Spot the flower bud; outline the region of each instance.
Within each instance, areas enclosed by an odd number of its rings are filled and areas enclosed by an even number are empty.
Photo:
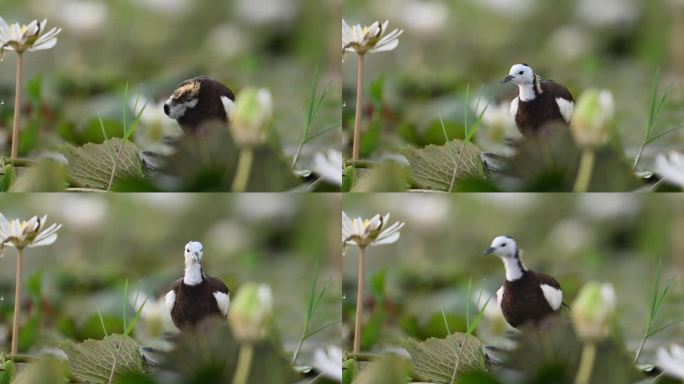
[[[615,295],[613,285],[606,283],[589,282],[583,286],[573,304],[571,316],[575,330],[579,337],[586,341],[596,341],[606,337],[608,335],[613,317],[615,313]]]
[[[254,146],[263,143],[265,139],[267,130],[271,120],[273,111],[271,92],[264,88],[258,89],[253,87],[249,87],[242,90],[239,94],[236,101],[235,109],[231,114],[230,130],[234,140],[239,146]]]
[[[272,317],[273,307],[272,293],[270,287],[264,284],[245,283],[238,292],[234,300],[231,304],[228,317],[233,333],[237,339],[243,342],[255,342],[265,337]]]
[[[580,97],[573,113],[570,125],[573,136],[578,145],[585,148],[592,148],[604,145],[608,140],[613,126],[614,110],[614,100],[611,92],[607,90],[587,89]]]

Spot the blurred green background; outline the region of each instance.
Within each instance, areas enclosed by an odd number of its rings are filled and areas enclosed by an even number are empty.
[[[659,257],[663,264],[662,286],[672,277],[672,285],[656,321],[656,327],[681,319],[684,305],[684,197],[672,193],[655,196],[631,194],[460,194],[456,196],[413,194],[379,194],[367,195],[345,194],[343,198],[343,210],[351,216],[368,218],[377,213],[392,213],[389,222],[401,221],[406,223],[398,243],[367,248],[367,320],[364,337],[365,349],[380,351],[397,347],[407,338],[445,337],[446,333],[441,308],[445,310],[452,331],[465,331],[467,306],[474,317],[478,295],[481,304],[500,287],[504,279],[504,268],[499,258],[480,255],[497,235],[512,236],[524,252],[523,258],[528,268],[549,274],[557,278],[564,290],[564,301],[571,305],[580,287],[590,280],[613,283],[616,292],[618,321],[628,347],[634,352],[644,331]],[[346,298],[343,312],[346,334],[345,344],[350,347],[354,314],[358,252],[355,246],[348,246],[343,261],[343,289]],[[506,344],[505,329],[494,298],[476,332],[483,342],[497,345]],[[642,361],[653,361],[654,349],[684,338],[684,325],[680,323],[648,339]],[[469,279],[472,283],[470,298],[467,293]]]
[[[28,338],[21,350],[28,352],[53,345],[65,338],[74,340],[103,337],[97,310],[102,311],[109,332],[122,332],[125,281],[129,284],[127,310],[129,321],[133,314],[132,303],[137,292],[148,299],[141,318],[133,334],[143,346],[159,347],[163,345],[163,333],[174,329],[164,310],[163,297],[171,283],[182,275],[184,246],[189,240],[201,241],[204,246],[204,272],[223,280],[235,294],[246,281],[269,284],[274,294],[275,324],[286,351],[294,350],[303,327],[316,263],[321,262],[318,274],[318,291],[328,281],[328,287],[310,329],[340,320],[340,245],[339,198],[333,195],[238,194],[146,194],[112,195],[25,194],[0,196],[0,211],[9,219],[17,217],[27,219],[33,215],[48,214],[48,223],[62,223],[57,242],[51,246],[26,250],[24,272],[27,287],[43,284],[36,296],[30,288],[24,290],[24,324],[21,338]],[[0,349],[8,349],[14,292],[15,250],[8,248],[0,262]],[[306,340],[301,355],[303,361],[309,361],[312,349],[339,341],[339,325],[334,325]],[[36,316],[36,325],[29,325]],[[41,310],[35,314],[39,301]]]
[[[24,95],[25,130],[40,132],[30,143],[22,143],[21,156],[51,153],[56,145],[66,141],[77,144],[104,140],[96,117],[100,113],[110,136],[121,135],[122,108],[130,103],[131,109],[137,96],[143,97],[137,109],[147,100],[151,101],[134,140],[144,149],[159,150],[160,133],[178,132],[177,123],[163,115],[160,102],[166,99],[180,81],[199,75],[206,75],[221,81],[235,92],[247,86],[267,87],[273,94],[275,113],[275,127],[286,154],[292,157],[302,136],[314,73],[319,72],[319,93],[326,85],[330,88],[314,124],[314,131],[339,124],[340,84],[339,21],[337,0],[252,0],[218,1],[164,0],[2,0],[2,17],[9,23],[48,18],[48,27],[63,27],[54,49],[26,54],[25,63],[25,87],[36,83],[43,91],[37,106],[30,93]],[[11,124],[14,95],[15,56],[8,51],[0,67],[0,146],[0,151],[8,150],[8,135]],[[313,153],[332,146],[339,147],[340,134],[339,129],[330,131],[305,146],[300,166],[309,167]],[[126,83],[130,100],[123,99]]]
[[[480,109],[490,103],[475,141],[482,150],[502,153],[502,136],[514,137],[518,134],[508,113],[509,103],[515,95],[515,87],[498,85],[514,63],[528,63],[541,76],[566,85],[576,98],[588,87],[609,89],[614,95],[617,127],[616,140],[624,145],[626,154],[631,160],[636,155],[647,120],[651,91],[657,68],[661,67],[661,92],[670,82],[673,86],[656,125],[656,133],[680,125],[684,116],[682,86],[684,79],[684,2],[668,0],[569,0],[553,1],[531,0],[381,0],[372,1],[344,0],[343,15],[347,23],[368,25],[375,20],[389,20],[389,29],[400,28],[405,30],[395,51],[367,55],[366,62],[364,138],[360,156],[373,159],[396,158],[397,147],[409,144],[420,146],[445,143],[445,138],[438,119],[441,113],[450,139],[463,137],[464,108],[472,110],[480,97]],[[356,56],[349,53],[343,67],[343,98],[346,106],[343,114],[345,150],[350,151],[356,81]],[[684,131],[680,130],[647,146],[639,169],[652,169],[654,155],[667,149],[681,149],[684,145]],[[469,86],[470,96],[466,105],[466,90]]]

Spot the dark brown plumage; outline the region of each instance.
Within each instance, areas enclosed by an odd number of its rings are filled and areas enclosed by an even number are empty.
[[[231,292],[221,280],[211,277],[204,277],[203,281],[197,285],[187,285],[183,283],[183,278],[181,277],[172,284],[170,288],[175,294],[175,302],[171,311],[171,316],[175,325],[180,329],[196,326],[201,320],[209,316],[223,316],[221,311],[214,296],[214,292],[222,292],[230,296]]]
[[[515,122],[520,132],[526,137],[539,135],[545,133],[544,129],[551,126],[555,123],[567,124],[560,110],[556,99],[559,98],[573,102],[575,102],[570,92],[564,87],[550,80],[539,80],[542,91],[535,99],[527,101],[519,101],[517,112],[515,116]]]
[[[235,97],[232,91],[220,82],[204,76],[200,76],[181,82],[164,105],[164,113],[177,121],[185,133],[195,134],[200,132],[203,125],[208,122],[215,121],[224,122],[228,121],[227,109],[232,108]]]
[[[548,316],[556,312],[552,309],[547,301],[541,288],[541,284],[546,284],[557,289],[561,289],[557,280],[550,276],[545,274],[532,271],[524,270],[523,275],[520,279],[512,281],[505,281],[503,285],[503,294],[501,302],[501,309],[505,319],[513,327],[517,328],[527,322],[531,322],[537,324]]]

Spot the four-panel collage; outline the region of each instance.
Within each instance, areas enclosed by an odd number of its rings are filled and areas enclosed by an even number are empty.
[[[659,384],[684,383],[684,1],[677,0],[0,0],[0,384],[333,384]]]

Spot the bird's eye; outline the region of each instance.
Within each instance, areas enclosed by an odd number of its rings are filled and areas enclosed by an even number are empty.
[[[500,246],[504,247],[508,244],[506,243],[502,243],[502,245]]]
[[[519,75],[523,75],[524,72],[523,71],[519,71],[518,73]]]

